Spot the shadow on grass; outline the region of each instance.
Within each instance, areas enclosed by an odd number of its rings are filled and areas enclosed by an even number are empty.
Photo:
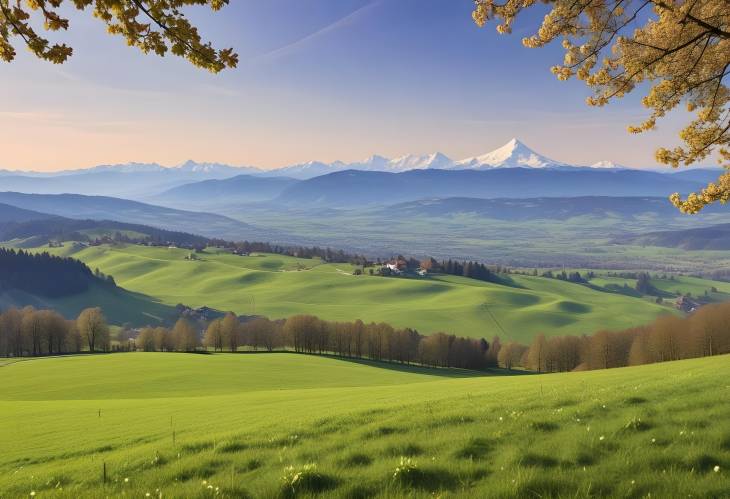
[[[198,349],[195,353],[216,353],[246,355],[256,355],[279,354],[300,355],[326,358],[346,362],[395,371],[439,377],[456,378],[486,377],[497,376],[520,376],[538,374],[530,371],[499,368],[489,368],[482,370],[473,370],[457,368],[437,367],[426,366],[415,364],[405,364],[383,360],[377,360],[339,356],[334,354],[297,352],[290,350],[274,350],[270,351],[264,350],[241,350],[234,352],[212,352]]]
[[[529,375],[534,373],[526,371],[520,371],[497,368],[490,368],[482,371],[454,368],[431,367],[409,364],[402,364],[393,362],[351,358],[324,354],[320,356],[342,361],[397,371],[435,376],[439,377],[458,378],[483,377],[496,376],[508,376]]]

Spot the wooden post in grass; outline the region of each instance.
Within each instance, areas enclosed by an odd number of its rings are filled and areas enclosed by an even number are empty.
[[[106,464],[107,463],[103,462],[103,468],[102,472],[103,478],[103,483],[106,484],[107,480],[107,471]]]
[[[173,446],[175,446],[176,438],[176,433],[174,429],[173,428],[172,437]]]
[[[101,415],[101,409],[98,409],[98,416],[100,419]]]

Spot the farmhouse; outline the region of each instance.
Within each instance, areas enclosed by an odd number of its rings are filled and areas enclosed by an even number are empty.
[[[399,267],[398,263],[389,262],[387,263],[386,264],[386,268],[395,274],[399,274],[402,272],[400,268]]]
[[[699,307],[699,304],[686,296],[681,296],[676,300],[675,305],[676,308],[683,311],[688,313],[693,312]]]

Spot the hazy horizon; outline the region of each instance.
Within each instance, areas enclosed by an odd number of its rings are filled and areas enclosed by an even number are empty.
[[[45,169],[21,168],[16,168],[0,165],[0,171],[24,173],[57,173],[73,171],[82,171],[100,167],[112,167],[132,165],[154,165],[168,169],[178,168],[190,163],[201,165],[217,165],[245,169],[257,169],[263,171],[273,171],[293,166],[303,165],[309,163],[321,163],[329,165],[339,162],[348,165],[360,162],[364,163],[374,156],[382,157],[388,160],[397,160],[409,155],[418,156],[427,156],[433,154],[444,154],[454,162],[468,158],[455,157],[440,151],[430,151],[428,152],[413,152],[399,156],[386,156],[376,152],[364,157],[347,160],[337,159],[333,161],[323,161],[315,158],[303,159],[294,163],[271,166],[266,166],[251,164],[232,164],[223,162],[189,158],[172,164],[154,160],[132,160],[120,163],[104,163],[85,165],[72,168]],[[672,168],[667,165],[631,165],[615,163],[617,167],[623,167],[640,170],[663,171],[681,171]],[[681,170],[706,168],[721,169],[716,165],[704,163],[696,165],[684,166]],[[592,164],[573,164],[560,158],[550,157],[550,155],[543,155],[550,159],[564,163],[568,166],[585,167],[592,166]],[[482,151],[482,154],[491,152],[494,150]],[[530,146],[517,138],[521,142],[528,147]],[[535,153],[542,154],[542,150]],[[506,145],[502,143],[499,147]],[[415,167],[411,169],[421,169]]]

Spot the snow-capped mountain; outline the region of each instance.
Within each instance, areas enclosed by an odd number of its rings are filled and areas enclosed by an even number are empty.
[[[534,151],[514,137],[504,145],[492,151],[482,155],[461,160],[456,162],[452,168],[455,169],[481,169],[514,167],[543,168],[571,166],[564,163],[559,162],[546,157]]]
[[[517,139],[512,139],[504,145],[488,153],[478,156],[455,161],[442,153],[438,152],[423,155],[411,154],[392,159],[377,155],[372,156],[364,160],[348,163],[337,161],[332,163],[310,162],[266,171],[260,174],[268,176],[287,176],[300,179],[305,179],[325,174],[348,170],[399,172],[418,169],[432,169],[455,170],[471,169],[478,170],[496,168],[520,167],[529,168],[559,168],[573,166],[553,160],[536,152]]]

